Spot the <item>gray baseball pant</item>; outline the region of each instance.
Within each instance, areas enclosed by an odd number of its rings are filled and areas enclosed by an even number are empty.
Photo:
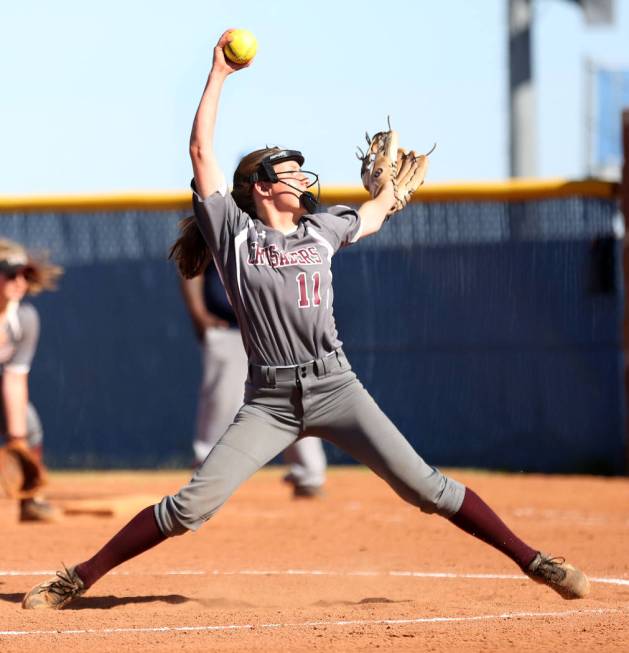
[[[249,375],[245,390],[245,401],[234,421],[187,484],[174,495],[165,497],[155,507],[156,520],[164,535],[173,536],[196,530],[215,513],[239,486],[259,469],[299,438],[313,435],[325,438],[371,469],[388,483],[401,498],[425,512],[449,517],[459,511],[466,488],[426,463],[380,409],[356,377],[341,350],[329,356],[301,366],[287,367],[249,366]]]
[[[243,402],[244,384],[248,371],[248,362],[239,330],[235,328],[222,329],[210,328],[205,331],[203,346],[203,376],[199,394],[196,430],[193,446],[196,462],[200,464],[207,456],[232,422]],[[321,439],[308,437],[299,439],[284,451],[284,460],[289,466],[289,476],[297,487],[320,487],[325,483],[327,463]]]

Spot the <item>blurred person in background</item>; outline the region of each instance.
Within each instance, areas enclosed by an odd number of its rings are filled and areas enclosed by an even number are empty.
[[[29,390],[28,386],[30,367],[37,348],[40,326],[38,312],[32,304],[22,301],[26,295],[34,295],[44,290],[53,290],[56,286],[56,281],[62,272],[61,268],[51,264],[43,258],[32,257],[19,243],[0,238],[0,406],[0,444],[9,443],[13,446],[25,448],[43,466],[43,430],[36,410],[29,400]],[[19,519],[23,522],[44,522],[57,521],[60,512],[39,495],[20,499]]]
[[[182,294],[198,340],[202,349],[202,378],[199,394],[195,434],[193,445],[195,468],[202,464],[222,435],[233,421],[244,400],[244,384],[248,374],[248,361],[235,315],[213,261],[210,260],[203,273],[190,279],[180,278]],[[284,479],[293,489],[293,498],[311,498],[321,495],[325,479],[327,462],[322,442],[319,438],[309,437],[298,440],[282,453],[284,460],[290,467]]]

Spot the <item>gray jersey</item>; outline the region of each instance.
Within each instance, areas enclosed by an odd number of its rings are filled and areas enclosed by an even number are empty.
[[[5,370],[28,373],[35,353],[39,336],[39,318],[35,307],[29,304],[13,304],[8,307],[4,323],[0,324],[0,376]]]
[[[261,221],[248,215],[237,206],[230,193],[217,192],[203,200],[194,191],[193,200],[197,223],[212,251],[217,268],[236,314],[249,360],[258,365],[286,366],[299,364],[323,357],[341,346],[334,321],[331,258],[340,248],[356,241],[360,235],[360,217],[354,209],[343,206],[333,206],[325,213],[304,215],[292,233],[284,234],[267,226]]]

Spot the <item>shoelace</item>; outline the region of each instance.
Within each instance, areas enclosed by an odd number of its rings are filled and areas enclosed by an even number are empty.
[[[57,571],[56,575],[59,579],[52,581],[48,586],[43,586],[39,589],[39,593],[44,591],[48,591],[63,598],[77,594],[82,589],[72,580],[70,572],[65,565],[63,571]]]
[[[559,566],[565,563],[565,558],[561,557],[557,557],[547,558],[543,557],[540,563],[534,573],[537,573],[555,582],[559,582],[565,578],[566,572]]]

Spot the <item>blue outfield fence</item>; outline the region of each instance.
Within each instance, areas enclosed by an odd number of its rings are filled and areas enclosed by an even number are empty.
[[[621,334],[624,292],[621,271],[621,221],[614,199],[571,196],[562,198],[512,200],[438,201],[412,203],[376,235],[335,255],[333,266],[337,323],[346,352],[363,383],[416,448],[431,464],[542,472],[623,473],[625,457],[623,364]],[[77,212],[17,210],[0,212],[0,233],[33,248],[46,248],[66,269],[59,291],[35,298],[43,322],[40,346],[31,375],[31,392],[46,429],[46,458],[53,468],[109,468],[189,465],[200,368],[199,352],[180,295],[175,269],[165,258],[184,210],[129,210]],[[344,454],[329,445],[331,462],[351,462]]]

